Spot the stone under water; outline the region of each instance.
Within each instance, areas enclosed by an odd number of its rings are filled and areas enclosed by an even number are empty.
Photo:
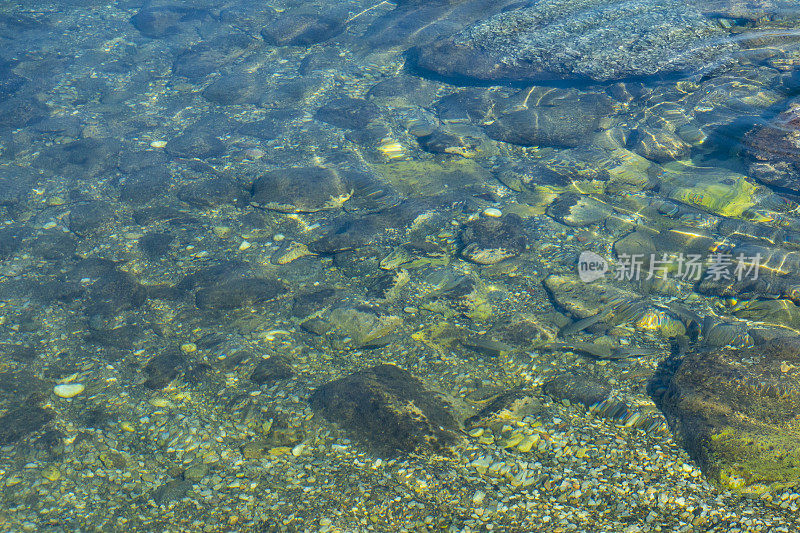
[[[726,30],[690,4],[663,0],[579,0],[568,2],[560,0],[546,0],[518,9],[502,12],[467,27],[453,36],[414,48],[411,52],[412,63],[421,70],[450,78],[484,81],[534,81],[568,79],[605,81],[629,78],[671,75],[708,67],[736,48],[726,37]]]
[[[800,336],[770,340],[762,345],[744,349],[723,348],[687,354],[682,361],[662,364],[662,369],[650,385],[650,392],[665,415],[674,433],[707,476],[724,487],[755,493],[797,485],[800,481],[800,350]]]
[[[338,423],[351,433],[382,451],[391,454],[401,452],[424,451],[442,452],[455,442],[458,425],[451,408],[441,397],[429,389],[422,381],[405,370],[390,364],[382,364],[349,375],[321,386],[314,391],[310,398],[311,407],[330,421]]]

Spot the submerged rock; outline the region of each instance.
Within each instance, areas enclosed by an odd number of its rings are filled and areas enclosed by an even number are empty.
[[[501,115],[492,123],[486,127],[486,133],[490,138],[518,145],[531,146],[575,147],[586,143],[587,136],[597,129],[602,117],[611,113],[612,109],[610,97],[602,94],[550,91],[535,102],[528,102],[529,107]]]
[[[677,134],[671,133],[665,130],[645,127],[640,127],[636,132],[636,136],[633,145],[633,151],[650,160],[660,163],[687,158],[690,152],[691,146],[679,137]]]
[[[261,30],[261,34],[266,44],[275,45],[307,46],[325,41],[339,34],[344,28],[344,24],[339,18],[320,14],[308,13],[285,12]]]
[[[264,174],[253,183],[252,191],[253,195],[252,200],[253,205],[272,210],[290,213],[313,212],[341,207],[343,203],[349,199],[353,192],[341,174],[332,169],[317,167],[305,167],[303,168],[290,168],[271,171]]]
[[[220,175],[199,180],[179,188],[177,195],[178,199],[198,208],[214,207],[226,204],[232,204],[241,207],[246,206],[250,195],[243,185],[236,180],[226,175]]]
[[[725,31],[692,5],[664,0],[635,0],[624,2],[617,0],[544,0],[520,9],[503,12],[470,26],[454,36],[412,49],[412,61],[420,69],[451,78],[468,78],[487,81],[528,81],[562,79],[588,79],[601,81],[677,73],[706,66],[734,46],[724,41]]]
[[[262,359],[255,367],[249,379],[257,384],[261,385],[266,383],[271,384],[276,381],[288,378],[294,375],[290,360],[283,356],[275,355],[266,359]]]
[[[256,74],[233,72],[222,76],[216,80],[203,90],[202,96],[211,102],[221,105],[253,104],[259,101],[264,88],[263,83]]]
[[[751,160],[749,169],[751,176],[766,184],[800,191],[800,102],[795,102],[790,104],[788,108],[767,124],[754,128],[744,137],[744,144],[747,154]]]
[[[580,403],[587,407],[601,402],[607,399],[612,391],[611,386],[606,380],[585,375],[570,373],[561,375],[546,383],[543,388],[544,392],[558,400],[567,400],[573,403]]]
[[[574,227],[583,227],[598,223],[606,219],[614,212],[612,207],[607,203],[593,197],[585,195],[580,195],[573,193],[567,193],[559,196],[547,209],[546,213],[555,220],[563,224]]]
[[[211,133],[199,131],[189,131],[178,136],[170,140],[165,147],[166,152],[173,157],[186,158],[212,158],[220,156],[225,152],[225,146],[223,142]]]
[[[167,6],[144,7],[135,15],[130,20],[133,26],[145,36],[152,38],[161,38],[187,30],[193,24],[208,22],[211,18],[211,13],[203,9],[166,5]]]
[[[385,346],[393,339],[392,335],[402,324],[402,319],[398,316],[384,313],[377,309],[365,306],[352,308],[340,307],[331,311],[329,322],[342,334],[351,337],[355,345],[361,347],[372,347]]]
[[[153,357],[147,363],[143,369],[143,372],[146,377],[144,384],[145,387],[152,390],[159,390],[165,388],[174,379],[180,375],[187,365],[187,362],[179,350],[175,349],[168,349],[163,353]]]
[[[0,445],[6,445],[11,444],[34,432],[38,431],[46,425],[54,416],[52,411],[46,410],[36,405],[32,405],[27,401],[19,405],[15,406],[0,417]]]
[[[456,441],[458,426],[450,405],[439,395],[429,389],[423,381],[404,370],[391,364],[381,364],[323,385],[314,391],[309,400],[313,409],[321,413],[328,420],[339,424],[362,440],[387,453],[422,451],[443,452]]]
[[[209,287],[201,289],[195,295],[196,306],[203,309],[220,309],[227,310],[262,304],[272,300],[286,293],[287,289],[282,282],[270,279],[248,278],[231,279]]]
[[[320,121],[342,128],[351,129],[361,129],[366,127],[370,121],[376,118],[379,113],[378,105],[362,99],[346,97],[334,100],[319,108],[315,114],[315,118]]]
[[[758,493],[770,489],[797,485],[800,481],[800,396],[797,379],[800,374],[800,337],[773,339],[760,346],[744,349],[723,348],[708,352],[689,353],[681,362],[665,366],[650,387],[650,392],[672,428],[694,460],[698,462],[708,477],[725,487]]]
[[[466,259],[477,264],[488,265],[493,264],[519,255],[525,251],[527,240],[524,232],[522,219],[518,215],[510,214],[499,218],[480,218],[466,226],[461,234],[460,239],[464,247],[460,254]]]
[[[259,42],[246,34],[234,33],[220,36],[210,40],[202,42],[185,50],[178,55],[173,64],[173,75],[182,76],[193,80],[201,78],[216,71],[223,66],[234,61],[243,55],[247,49],[255,45]]]
[[[738,19],[760,27],[784,26],[789,22],[796,22],[800,16],[800,11],[795,0],[694,0],[704,14],[711,17],[718,17],[730,19]]]

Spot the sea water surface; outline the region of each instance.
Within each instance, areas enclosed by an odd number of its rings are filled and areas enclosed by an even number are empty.
[[[448,0],[347,1],[70,0],[54,3],[19,0],[0,3],[0,531],[61,532],[401,532],[514,532],[796,531],[800,526],[800,10],[795,0]]]

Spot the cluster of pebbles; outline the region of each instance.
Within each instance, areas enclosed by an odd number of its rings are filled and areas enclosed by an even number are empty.
[[[587,0],[533,2],[466,0],[263,4],[241,1],[120,0],[55,6],[17,2],[0,16],[0,531],[777,531],[798,530],[800,467],[797,437],[800,307],[800,154],[798,11],[790,0],[688,2]],[[606,263],[603,279],[580,281],[578,259],[587,250]],[[754,267],[720,275],[705,259],[759,258]],[[686,254],[701,257],[696,279],[680,275]],[[625,270],[625,258],[640,257],[639,277]]]

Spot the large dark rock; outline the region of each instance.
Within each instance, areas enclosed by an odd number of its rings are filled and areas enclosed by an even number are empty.
[[[186,368],[187,362],[179,350],[172,348],[150,359],[143,368],[143,372],[146,377],[144,384],[147,388],[154,390],[159,390],[165,388],[173,380],[180,375],[182,371]]]
[[[567,400],[573,403],[580,403],[587,407],[602,402],[608,398],[612,390],[610,385],[606,380],[586,375],[574,373],[568,373],[559,376],[546,383],[543,388],[544,392],[558,400]]]
[[[649,387],[649,391],[669,422],[671,428],[690,454],[700,465],[708,477],[725,487],[754,493],[800,484],[800,356],[800,337],[773,339],[762,345],[744,349],[722,348],[707,352],[688,353],[683,360],[664,363]]]
[[[379,109],[377,105],[362,99],[346,97],[334,100],[326,104],[317,110],[315,117],[316,119],[333,125],[341,128],[354,129],[366,128],[370,121],[377,117],[379,113]]]
[[[34,162],[34,167],[78,178],[86,179],[113,171],[119,162],[120,144],[116,139],[83,138],[78,140],[61,144],[56,144],[43,149]]]
[[[189,131],[170,140],[165,147],[166,152],[174,157],[185,158],[212,158],[221,156],[225,151],[225,145],[219,138],[210,133],[201,131]]]
[[[205,309],[233,309],[265,303],[285,294],[287,290],[286,286],[281,282],[269,279],[247,278],[229,280],[207,288],[200,289],[195,296],[196,306]]]
[[[194,23],[198,24],[209,20],[212,16],[208,11],[201,9],[171,5],[144,8],[131,18],[131,24],[143,35],[151,38],[161,38],[178,33],[187,29]]]
[[[67,290],[67,297],[71,291],[70,286],[76,284],[85,290],[84,312],[88,317],[92,317],[96,320],[114,320],[115,315],[124,310],[137,307],[143,304],[147,297],[145,288],[138,284],[129,273],[118,270],[116,264],[110,260],[95,258],[87,258],[79,261],[63,278],[67,285],[61,290]]]
[[[299,118],[304,114],[301,111],[292,109],[272,109],[270,110],[264,110],[259,116],[263,118],[253,122],[242,123],[237,127],[240,134],[266,140],[273,139],[282,133],[295,120]]]
[[[388,47],[406,48],[431,42],[447,37],[477,21],[491,16],[514,4],[519,4],[514,0],[413,0],[395,2],[396,9],[380,17],[372,24],[363,37],[363,45],[369,50],[380,49]]]
[[[706,16],[733,19],[745,22],[747,26],[755,25],[757,27],[786,27],[787,24],[796,23],[800,15],[800,11],[795,0],[692,0]]]
[[[596,93],[550,92],[536,105],[530,101],[530,107],[502,115],[485,128],[487,135],[494,139],[524,146],[540,146],[573,147],[585,144],[588,136],[597,129],[601,118],[612,111],[611,101],[608,96]]]
[[[505,11],[468,27],[451,37],[417,47],[411,53],[412,63],[422,70],[451,78],[490,81],[527,81],[565,79],[609,80],[678,73],[703,67],[734,47],[724,41],[725,32],[720,25],[707,18],[696,8],[686,3],[663,0],[634,0],[622,3],[617,0],[542,0],[515,10]]]
[[[261,35],[266,43],[272,45],[283,45],[306,46],[325,41],[337,35],[343,30],[344,26],[340,18],[310,13],[301,13],[285,12],[261,30]]]
[[[113,207],[108,203],[98,200],[91,201],[77,205],[70,210],[69,227],[70,231],[79,236],[85,236],[101,232],[111,226],[115,220],[115,213]]]
[[[431,391],[423,381],[404,370],[391,364],[384,364],[360,371],[321,386],[309,397],[312,408],[330,421],[339,424],[358,438],[374,446],[380,451],[392,454],[400,452],[424,451],[443,452],[457,440],[458,423],[451,408],[441,396]]]
[[[164,257],[169,251],[171,243],[176,239],[172,234],[157,232],[150,232],[141,237],[138,243],[140,248],[149,259],[159,259]]]
[[[223,105],[253,104],[259,101],[264,88],[264,84],[257,74],[234,72],[220,77],[212,83],[202,92],[202,96],[206,99],[216,104]]]
[[[232,62],[241,56],[250,48],[254,47],[258,41],[252,37],[239,33],[233,33],[220,36],[200,43],[181,52],[173,63],[173,74],[191,79],[198,79],[218,70],[223,66]]]
[[[32,124],[42,119],[47,116],[48,110],[47,106],[32,98],[20,97],[15,97],[0,102],[0,128],[17,128]]]
[[[11,226],[3,227],[0,231],[0,259],[4,259],[10,256],[16,252],[22,244],[23,240],[29,236],[31,232],[31,229],[26,227],[13,225],[15,226]]]
[[[170,173],[166,165],[159,165],[155,166],[150,166],[135,170],[126,176],[124,182],[119,186],[120,200],[127,203],[136,204],[141,204],[146,203],[156,198],[161,197],[168,191],[171,178]]]
[[[745,135],[744,142],[745,151],[751,162],[749,168],[751,176],[766,184],[793,189],[800,192],[800,102],[793,102],[781,113],[771,121],[764,125],[757,126]]]
[[[254,182],[252,202],[256,206],[278,211],[291,213],[306,212],[312,212],[341,207],[344,202],[349,199],[353,192],[341,174],[333,169],[318,167],[305,167],[275,170],[265,173]]]
[[[525,251],[527,241],[523,228],[523,221],[519,216],[511,214],[498,218],[480,218],[467,225],[461,233],[460,238],[463,247],[461,254],[464,258],[472,262],[485,265],[492,264],[517,256]]]
[[[249,193],[238,181],[225,175],[218,175],[192,183],[182,187],[178,190],[177,197],[182,201],[192,206],[201,208],[212,207],[228,204],[232,204],[239,207],[246,205],[249,199]]]
[[[283,356],[275,355],[266,359],[262,359],[255,367],[249,379],[258,385],[271,384],[276,381],[289,378],[294,375],[290,360]]]
[[[29,400],[19,405],[15,406],[4,414],[0,419],[0,445],[6,445],[11,444],[21,439],[29,434],[37,431],[44,427],[54,416],[52,411],[44,409],[34,404]]]

